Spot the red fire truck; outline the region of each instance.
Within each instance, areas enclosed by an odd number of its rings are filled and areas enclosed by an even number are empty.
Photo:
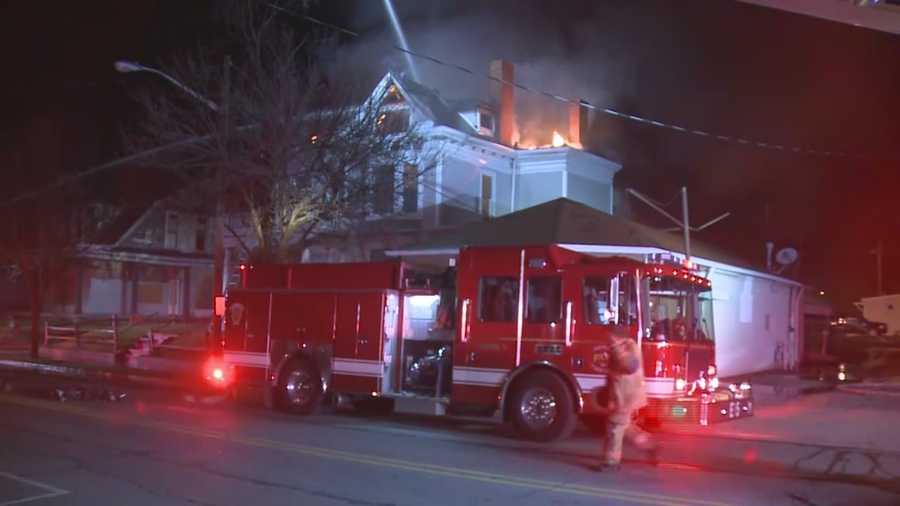
[[[710,281],[678,265],[645,264],[622,257],[599,258],[554,246],[528,247],[471,247],[460,250],[455,266],[440,272],[415,269],[402,262],[242,266],[242,286],[228,293],[222,347],[207,366],[207,378],[215,384],[236,388],[261,387],[272,406],[299,413],[312,413],[326,396],[358,406],[387,401],[398,411],[437,414],[500,415],[527,438],[550,441],[569,435],[580,417],[593,424],[601,422],[606,406],[604,395],[611,332],[630,335],[641,343],[650,404],[645,412],[648,419],[702,423],[752,414],[749,384],[719,386],[714,361]]]

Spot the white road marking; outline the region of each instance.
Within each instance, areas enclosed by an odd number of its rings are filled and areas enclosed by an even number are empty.
[[[47,484],[5,472],[0,471],[0,477],[4,477],[8,479],[22,483],[47,491],[46,493],[0,503],[0,506],[9,506],[38,500],[51,498],[69,494],[70,492]]]

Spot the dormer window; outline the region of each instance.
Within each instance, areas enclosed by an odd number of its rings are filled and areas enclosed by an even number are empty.
[[[479,133],[483,135],[494,136],[495,134],[495,117],[493,112],[485,108],[479,108],[477,111],[477,124]]]

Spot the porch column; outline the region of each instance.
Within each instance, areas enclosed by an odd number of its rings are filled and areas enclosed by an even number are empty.
[[[130,278],[130,273],[131,267],[129,263],[121,262],[120,279],[120,302],[119,313],[123,315],[129,314],[128,307],[128,285]]]
[[[74,279],[75,286],[74,314],[81,315],[83,311],[84,268],[80,262],[76,264],[75,281]]]
[[[187,319],[192,316],[191,305],[191,267],[184,267],[182,271],[184,279],[182,290],[183,294],[182,301],[183,299],[182,310],[183,318]]]
[[[137,315],[139,306],[138,301],[138,287],[140,279],[140,264],[132,264],[131,275],[131,301],[130,314]]]

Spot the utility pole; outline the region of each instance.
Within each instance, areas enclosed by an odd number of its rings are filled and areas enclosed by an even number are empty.
[[[709,221],[698,227],[691,227],[689,219],[688,196],[686,187],[681,188],[683,220],[679,220],[667,212],[660,206],[651,199],[632,189],[627,189],[627,192],[667,218],[678,226],[674,229],[667,229],[670,231],[683,230],[685,254],[687,263],[691,261],[690,232],[703,230],[731,215],[729,211]]]
[[[689,266],[691,261],[690,236],[690,231],[687,190],[686,187],[682,187],[681,190],[682,200],[683,222],[684,237],[686,260]]]

